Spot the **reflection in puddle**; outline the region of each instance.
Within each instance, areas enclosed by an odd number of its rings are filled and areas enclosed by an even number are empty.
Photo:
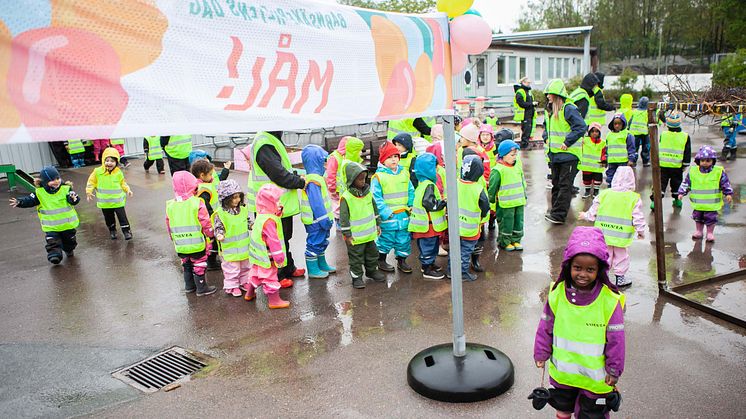
[[[353,317],[352,318],[353,313],[352,302],[348,301],[344,301],[335,304],[334,306],[337,311],[337,318],[341,323],[342,327],[342,331],[340,335],[340,346],[349,346],[353,341],[352,329]]]

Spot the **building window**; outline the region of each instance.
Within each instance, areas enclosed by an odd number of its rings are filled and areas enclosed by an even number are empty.
[[[541,65],[542,65],[541,61],[542,61],[540,57],[536,57],[535,59],[534,68],[534,82],[538,82],[542,80],[542,69]]]
[[[517,57],[513,56],[509,56],[508,75],[508,81],[511,82],[516,82],[517,80],[516,68],[517,62]]]
[[[569,69],[570,59],[568,58],[564,58],[563,61],[563,77],[565,78],[569,78]]]
[[[506,70],[505,61],[505,57],[501,56],[497,58],[497,84],[500,85],[505,84],[505,74]]]
[[[481,56],[476,58],[476,67],[477,87],[484,87],[486,83],[485,77],[486,61],[485,56]]]
[[[525,57],[520,57],[519,60],[519,78],[527,77],[526,61],[527,61]]]
[[[556,58],[555,61],[555,77],[558,78],[562,78],[562,59],[560,58]]]
[[[575,65],[576,75],[580,75],[581,73],[581,66],[582,60],[580,59],[575,59]]]
[[[548,69],[547,73],[549,79],[553,79],[556,77],[555,74],[555,58],[549,56],[548,61]]]

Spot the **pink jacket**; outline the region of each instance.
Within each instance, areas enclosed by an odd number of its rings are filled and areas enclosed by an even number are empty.
[[[432,127],[434,128],[431,132],[433,143],[427,147],[426,152],[433,154],[436,158],[438,166],[444,166],[443,148],[443,144],[442,140],[436,140],[436,135],[442,136],[442,126],[440,126],[440,130],[434,134],[435,130],[434,129],[439,126],[439,124]],[[444,192],[444,181],[439,174],[436,174],[436,186],[441,194],[442,196]]]
[[[614,176],[611,189],[618,192],[634,191],[636,187],[634,171],[628,166],[620,166],[617,170]],[[642,202],[639,198],[632,213],[633,224],[638,235],[644,236],[647,226],[644,214],[642,210]],[[600,201],[600,195],[594,198],[592,205],[585,214],[584,219],[590,221],[595,221],[597,214]]]
[[[275,214],[281,216],[281,212],[279,209],[279,201],[280,197],[285,191],[274,184],[268,183],[261,187],[258,192],[256,198],[256,206],[258,214]],[[283,245],[278,236],[277,229],[278,227],[274,221],[270,220],[264,223],[262,234],[262,238],[268,249],[271,257],[274,261],[276,266],[282,265],[285,260],[285,253],[283,250]]]
[[[190,172],[184,171],[179,171],[174,173],[172,180],[175,199],[178,201],[183,201],[193,196],[195,196],[199,182]],[[212,225],[207,209],[203,201],[200,199],[198,217],[204,236],[212,238],[214,235]],[[167,215],[166,217],[166,223],[169,236],[171,236],[170,223]],[[210,245],[208,240],[208,249]]]
[[[339,163],[336,158],[332,157],[331,152],[326,164],[325,180],[327,185],[328,192],[332,194],[336,194],[337,179],[336,179],[338,168]],[[341,139],[336,151],[342,156],[345,156],[346,152],[347,135]]]

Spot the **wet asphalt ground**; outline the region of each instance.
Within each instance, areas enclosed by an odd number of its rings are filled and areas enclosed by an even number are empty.
[[[417,268],[413,274],[388,274],[386,283],[371,283],[363,290],[352,290],[345,248],[339,235],[333,229],[327,258],[339,269],[326,280],[302,279],[281,294],[293,304],[286,310],[268,310],[263,296],[252,302],[218,293],[201,298],[183,293],[181,267],[164,229],[164,202],[171,197],[170,175],[145,174],[138,159],[124,172],[135,194],[126,204],[135,239],[110,241],[101,213],[93,203],[82,202],[77,208],[81,219],[76,256],[55,267],[46,262],[43,238],[35,211],[0,206],[0,229],[2,241],[0,308],[0,417],[64,417],[82,415],[101,417],[313,417],[554,417],[549,407],[537,413],[525,398],[541,381],[532,359],[534,333],[551,278],[558,274],[564,246],[577,221],[556,227],[543,220],[549,198],[542,151],[523,151],[529,195],[522,253],[497,251],[493,231],[481,259],[487,270],[476,282],[464,284],[466,340],[494,346],[509,355],[515,366],[515,385],[506,394],[485,402],[454,405],[428,400],[411,391],[406,382],[406,365],[414,354],[429,346],[451,341],[450,283],[423,281]],[[736,418],[746,415],[743,379],[746,368],[746,331],[657,294],[652,227],[647,238],[633,243],[626,315],[627,359],[619,385],[624,398],[620,417]],[[746,154],[739,161],[723,163],[736,191],[733,208],[724,208],[714,244],[705,245],[689,238],[694,227],[688,200],[680,211],[672,209],[669,195],[664,200],[665,243],[669,282],[679,284],[746,268]],[[145,395],[110,376],[110,372],[176,344],[215,357],[208,369],[176,390]],[[689,292],[691,298],[742,316],[746,308],[746,280],[702,288]],[[693,137],[695,150],[702,144],[722,145],[718,130],[686,126]],[[645,209],[649,204],[652,169],[639,166],[635,169]],[[303,267],[304,229],[298,218],[291,248],[299,265]],[[92,167],[61,172],[83,196],[85,181]],[[578,197],[573,200],[569,220],[591,204]],[[208,281],[221,287],[222,273],[208,272]],[[0,183],[0,199],[18,196]],[[235,172],[230,175],[245,186],[247,175]],[[419,269],[415,254],[408,261]]]

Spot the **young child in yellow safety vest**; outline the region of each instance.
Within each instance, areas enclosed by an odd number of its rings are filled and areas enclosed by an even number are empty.
[[[132,197],[133,193],[126,181],[122,171],[119,167],[120,154],[115,148],[109,147],[104,150],[101,158],[102,164],[91,173],[88,179],[86,187],[86,196],[88,201],[92,201],[95,192],[97,207],[101,209],[112,240],[117,239],[115,215],[118,220],[125,240],[132,240],[131,230],[125,210],[126,197]]]
[[[511,138],[501,142],[498,147],[499,157],[491,172],[488,193],[490,203],[494,204],[499,231],[498,246],[507,251],[519,251],[523,250],[521,243],[524,232],[524,212],[526,201],[526,185],[522,165],[517,164],[517,153],[520,146]]]
[[[215,237],[222,260],[221,267],[224,275],[223,286],[225,293],[236,297],[242,297],[242,290],[248,289],[250,263],[249,262],[249,212],[245,204],[244,195],[236,181],[232,179],[219,182],[217,190],[219,205],[212,214],[211,218]]]
[[[549,370],[549,381],[552,386],[550,403],[557,411],[556,417],[563,419],[596,417],[608,417],[609,411],[618,411],[621,398],[615,387],[624,369],[625,357],[624,307],[626,298],[608,278],[608,253],[603,234],[600,229],[593,227],[576,227],[569,239],[565,250],[559,278],[552,285],[537,328],[534,346],[534,358],[536,367]]]
[[[728,177],[722,166],[715,166],[717,156],[716,152],[711,146],[702,146],[696,155],[694,160],[696,165],[690,168],[678,191],[678,199],[681,200],[688,193],[693,211],[692,218],[695,222],[696,230],[692,237],[695,241],[703,238],[703,232],[705,225],[707,229],[706,242],[714,242],[714,230],[718,220],[718,213],[723,207],[723,195],[728,204],[732,203],[733,190]]]
[[[325,165],[328,154],[324,149],[316,145],[311,144],[305,146],[302,151],[301,156],[306,175],[306,186],[301,192],[301,220],[304,225],[307,234],[305,255],[307,270],[309,278],[327,278],[331,272],[335,272],[336,268],[328,264],[325,255],[332,225],[332,208],[326,183],[324,179]]]
[[[600,187],[603,181],[603,172],[606,165],[607,157],[606,141],[601,138],[601,125],[596,122],[592,122],[589,126],[587,136],[583,137],[580,160],[578,164],[578,168],[582,173],[582,181],[585,188],[585,192],[582,198],[585,199],[596,196],[600,193]]]
[[[210,157],[204,151],[196,150],[190,153],[190,171],[199,181],[197,196],[204,202],[209,215],[212,216],[213,212],[219,207],[220,203],[218,197],[217,187],[220,181],[228,179],[230,163],[228,161],[219,176],[215,171],[215,167],[211,161]],[[217,270],[221,269],[221,265],[217,262],[218,250],[215,242],[213,239],[212,247],[207,260],[207,270]]]
[[[628,166],[620,166],[617,170],[613,180],[612,187],[603,191],[594,200],[587,212],[579,212],[579,220],[595,221],[594,225],[602,230],[608,248],[609,256],[608,262],[616,278],[615,284],[619,287],[631,285],[632,280],[625,276],[629,269],[630,257],[627,249],[632,243],[636,235],[638,239],[643,239],[647,228],[646,220],[642,211],[642,202],[639,194],[635,192],[635,177],[633,169]]]
[[[11,207],[25,208],[36,207],[42,230],[45,234],[47,257],[49,262],[56,265],[62,261],[63,253],[69,257],[73,257],[77,245],[76,236],[76,229],[79,224],[79,219],[74,206],[80,202],[80,197],[73,191],[71,182],[63,182],[56,168],[52,166],[48,166],[41,169],[39,178],[35,179],[35,191],[29,195],[18,199],[10,197],[9,202]]]
[[[440,237],[447,228],[446,209],[446,203],[436,185],[437,176],[436,172],[437,160],[436,155],[426,152],[418,156],[414,166],[414,172],[419,181],[416,189],[408,228],[416,242],[419,250],[419,256],[424,280],[441,280],[445,277],[443,271],[434,264],[439,251]]]

